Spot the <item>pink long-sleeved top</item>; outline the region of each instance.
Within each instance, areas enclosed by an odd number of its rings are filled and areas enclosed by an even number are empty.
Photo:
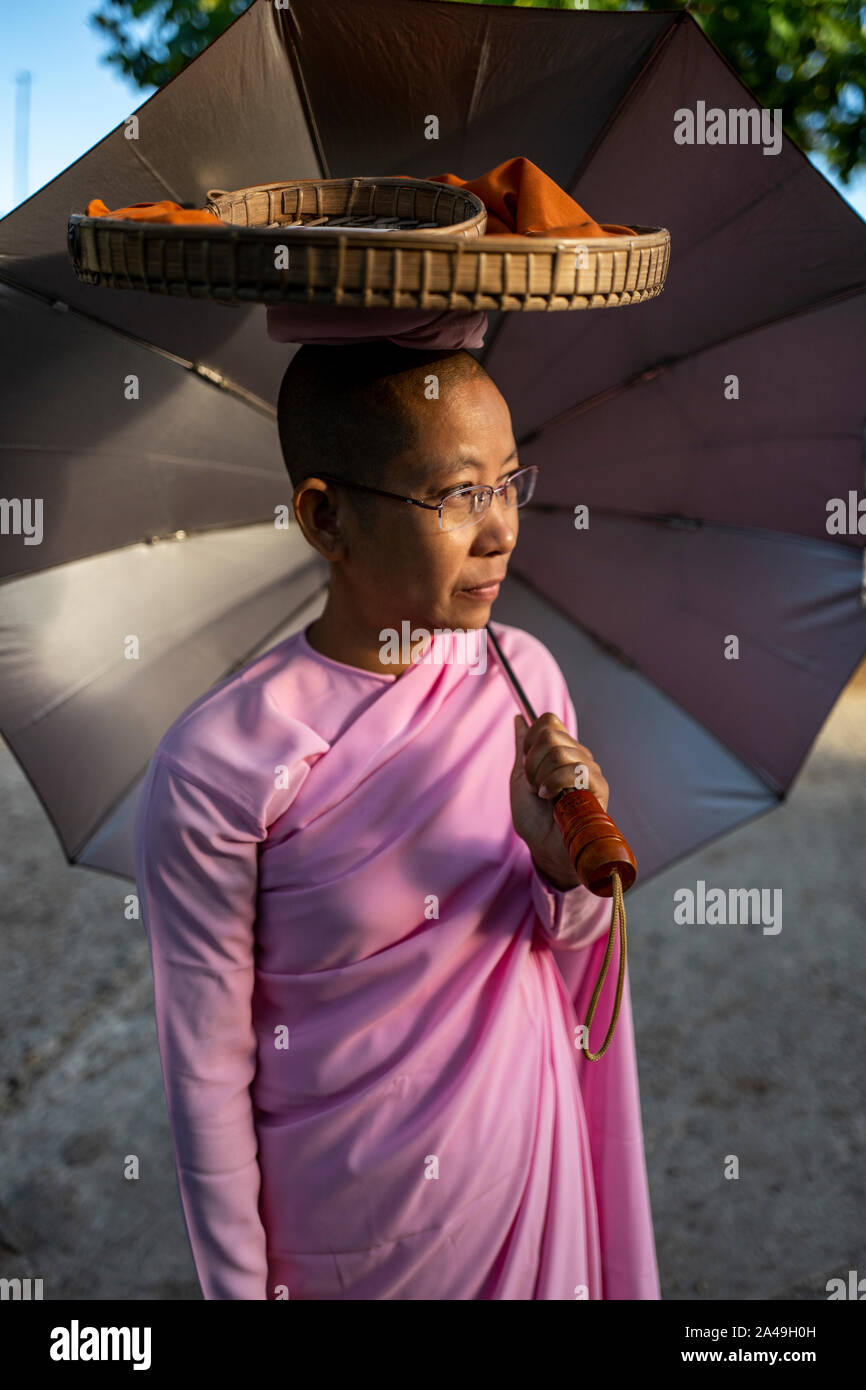
[[[205,1299],[656,1299],[660,1297],[644,1155],[628,976],[614,1040],[600,1061],[587,1062],[578,1034],[606,946],[611,904],[579,887],[562,894],[542,879],[512,825],[509,796],[516,700],[491,646],[485,671],[446,632],[400,677],[358,669],[318,654],[301,630],[201,696],[162,737],[143,782],[135,830],[137,886],[152,959],[157,1032],[180,1198],[196,1270]],[[553,710],[577,738],[576,714],[560,670],[544,644],[519,628],[491,624],[537,712]],[[597,1049],[611,1014],[617,959],[611,961],[590,1044]]]

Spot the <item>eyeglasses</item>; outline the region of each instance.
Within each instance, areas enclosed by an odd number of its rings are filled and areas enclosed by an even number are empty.
[[[464,485],[449,492],[437,502],[425,502],[415,498],[407,497],[325,473],[316,473],[322,480],[411,504],[420,507],[438,512],[440,529],[448,531],[458,530],[469,524],[477,524],[490,508],[494,494],[502,496],[507,506],[522,507],[532,498],[539,466],[529,465],[515,471],[498,487],[475,485]]]

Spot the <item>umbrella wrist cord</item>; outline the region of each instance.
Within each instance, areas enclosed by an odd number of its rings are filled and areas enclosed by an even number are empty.
[[[586,1020],[583,1047],[584,1055],[590,1060],[598,1060],[605,1052],[612,1038],[619,1013],[626,966],[626,918],[621,881],[617,870],[612,870],[611,875],[613,886],[611,919],[605,956],[591,999]],[[612,956],[618,918],[621,925],[621,941],[619,967],[614,1005],[611,1020],[605,1040],[598,1052],[593,1053],[589,1049],[589,1034],[596,1007]]]

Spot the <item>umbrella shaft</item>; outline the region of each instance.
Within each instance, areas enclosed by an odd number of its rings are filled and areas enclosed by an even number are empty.
[[[529,722],[532,723],[536,720],[537,716],[516,675],[505,657],[499,644],[488,624],[484,627],[510,680],[513,687],[529,717]]]

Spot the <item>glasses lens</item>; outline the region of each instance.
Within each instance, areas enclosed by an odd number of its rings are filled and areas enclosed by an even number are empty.
[[[534,469],[530,468],[520,472],[508,484],[505,494],[507,505],[512,506],[522,506],[531,499],[534,491],[535,473]]]
[[[443,501],[441,512],[441,525],[443,530],[454,530],[471,523],[477,523],[488,509],[491,494],[480,487],[449,495]],[[533,496],[536,473],[532,467],[518,473],[507,485],[503,494],[506,505],[521,507]]]
[[[479,520],[487,508],[489,497],[482,489],[478,488],[459,493],[451,494],[444,499],[441,510],[441,519],[442,529],[454,530]]]

